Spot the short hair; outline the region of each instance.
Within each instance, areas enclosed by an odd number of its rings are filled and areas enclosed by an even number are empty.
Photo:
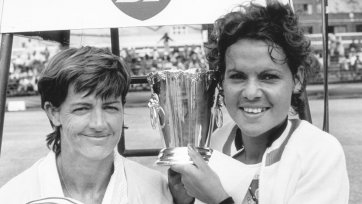
[[[243,5],[239,6],[240,10],[231,12],[215,21],[214,28],[207,47],[210,48],[207,58],[212,66],[216,71],[217,81],[221,87],[224,78],[225,70],[225,56],[227,48],[241,39],[263,40],[268,46],[269,57],[276,63],[287,63],[292,73],[293,77],[297,78],[301,83],[303,87],[298,93],[293,93],[292,98],[291,105],[298,114],[304,109],[303,102],[300,97],[306,84],[306,75],[309,71],[312,63],[311,56],[310,41],[305,37],[302,29],[299,25],[297,16],[289,5],[285,5],[278,2],[273,1],[264,6],[251,3],[247,6]],[[273,49],[281,49],[285,53],[285,57],[282,61],[273,58],[272,53]],[[300,68],[304,69],[305,76],[298,78],[297,73]]]
[[[98,97],[105,99],[112,97],[122,97],[122,104],[126,103],[126,95],[128,91],[130,82],[130,74],[124,62],[117,56],[111,53],[110,49],[86,46],[84,47],[67,49],[60,52],[51,59],[45,69],[41,72],[37,87],[41,97],[41,107],[45,109],[44,104],[48,101],[55,107],[60,107],[67,97],[69,87],[73,84],[75,93],[87,92],[87,96],[94,93]],[[51,123],[52,127],[54,128],[54,132],[49,134],[46,139],[48,148],[52,149],[57,154],[59,154],[61,150],[60,143],[60,128],[55,126]]]

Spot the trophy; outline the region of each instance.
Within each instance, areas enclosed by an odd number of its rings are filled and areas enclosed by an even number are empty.
[[[221,104],[219,94],[215,95],[216,83],[214,72],[201,69],[190,69],[185,71],[177,70],[167,70],[155,72],[148,75],[148,81],[151,87],[151,96],[148,104],[150,111],[151,124],[154,129],[158,128],[166,147],[160,151],[156,164],[161,165],[168,165],[184,163],[193,163],[188,155],[187,145],[193,145],[206,162],[208,161],[213,151],[209,147],[210,136],[214,128],[215,121],[217,126],[222,126]]]

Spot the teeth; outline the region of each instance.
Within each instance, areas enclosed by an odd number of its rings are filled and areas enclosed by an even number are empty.
[[[250,113],[255,113],[253,114],[260,113],[266,110],[266,108],[244,108],[244,111]]]

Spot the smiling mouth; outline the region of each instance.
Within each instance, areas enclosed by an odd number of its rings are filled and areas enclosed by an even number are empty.
[[[242,107],[240,109],[249,114],[257,114],[262,113],[268,110],[270,108],[264,108],[266,107],[260,108],[262,107],[258,108]]]
[[[81,135],[86,137],[93,138],[104,138],[110,136],[108,135],[87,135],[83,134]]]

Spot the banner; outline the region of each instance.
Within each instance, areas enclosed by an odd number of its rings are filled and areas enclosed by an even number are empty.
[[[1,7],[1,18],[0,33],[19,32],[84,29],[99,28],[113,28],[143,26],[174,25],[183,24],[212,24],[216,19],[230,11],[238,5],[248,2],[250,0],[0,0]],[[260,3],[265,5],[265,0],[255,0],[254,2]],[[283,0],[282,1],[287,2],[290,0]]]

